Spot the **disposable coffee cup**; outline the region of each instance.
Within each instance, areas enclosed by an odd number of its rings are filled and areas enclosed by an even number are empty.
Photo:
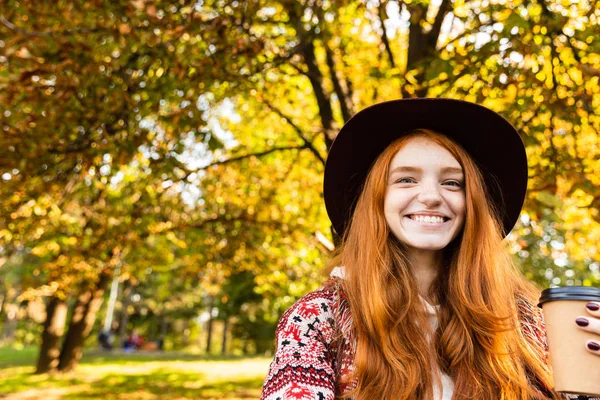
[[[600,288],[576,286],[548,288],[542,291],[539,304],[543,311],[544,316],[552,370],[554,378],[555,390],[561,393],[592,396],[600,396],[600,357],[587,351],[585,347],[587,340],[593,338],[595,334],[579,329],[575,322],[577,317],[589,315],[586,311],[586,304],[590,301],[600,302]]]

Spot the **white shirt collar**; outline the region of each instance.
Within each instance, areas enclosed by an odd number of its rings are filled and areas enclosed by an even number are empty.
[[[419,296],[419,297],[425,306],[428,313],[428,314],[432,315],[436,315],[438,313],[440,306],[438,305],[431,305],[425,298],[420,295]],[[342,279],[346,278],[345,277],[345,267],[341,266],[335,266],[330,273],[330,277],[334,278],[335,277]]]

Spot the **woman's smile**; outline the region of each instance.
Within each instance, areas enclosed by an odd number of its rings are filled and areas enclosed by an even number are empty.
[[[421,226],[428,228],[438,228],[446,226],[445,224],[451,219],[435,215],[422,215],[412,214],[405,217],[411,222]]]

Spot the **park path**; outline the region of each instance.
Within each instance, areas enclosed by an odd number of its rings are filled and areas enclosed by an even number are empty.
[[[74,386],[57,388],[46,388],[32,389],[8,395],[0,395],[0,399],[13,400],[62,400],[64,395],[73,393],[89,389],[89,385],[78,385]]]

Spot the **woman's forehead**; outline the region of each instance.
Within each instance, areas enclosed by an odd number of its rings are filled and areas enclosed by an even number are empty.
[[[455,169],[462,170],[461,164],[458,161],[448,150],[439,144],[427,138],[412,138],[395,154],[390,164],[390,171],[400,168],[409,169],[416,169],[428,167],[436,167],[447,170]]]

